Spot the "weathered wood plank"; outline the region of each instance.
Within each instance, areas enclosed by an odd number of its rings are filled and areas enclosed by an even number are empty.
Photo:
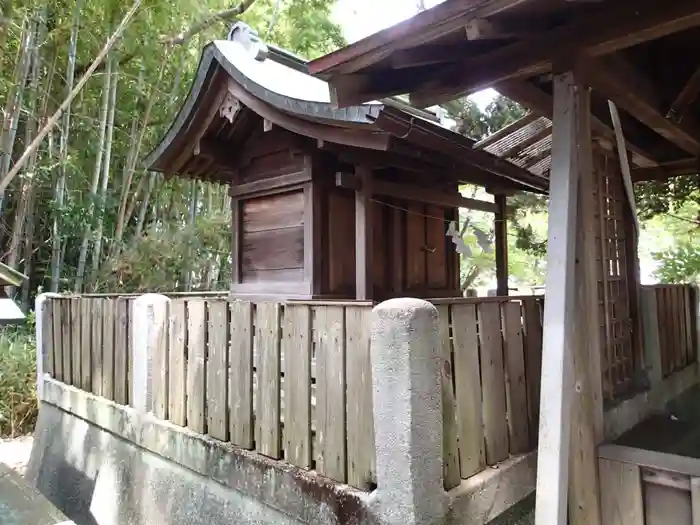
[[[127,388],[128,382],[127,378],[128,356],[128,302],[123,298],[117,298],[115,305],[114,344],[114,402],[124,405],[128,402]]]
[[[281,456],[281,348],[280,317],[281,311],[279,303],[257,303],[255,319],[255,345],[257,378],[256,430],[255,442],[257,451],[266,456],[277,459]]]
[[[311,311],[308,305],[286,305],[284,312],[282,350],[285,365],[284,402],[284,422],[285,459],[290,463],[302,468],[309,469],[312,463],[311,398],[312,383],[311,376]]]
[[[599,471],[601,491],[601,512],[603,525],[644,525],[644,511],[640,471],[638,465],[617,462],[604,459],[599,459]]]
[[[81,338],[80,342],[81,356],[81,388],[89,393],[92,389],[92,349],[92,326],[93,320],[91,306],[91,299],[81,298],[79,302],[80,306],[81,330]]]
[[[208,304],[208,343],[207,382],[206,388],[207,404],[208,432],[212,437],[224,441],[229,440],[228,402],[229,333],[228,302],[223,300],[210,300]]]
[[[102,395],[102,384],[103,366],[102,361],[103,357],[102,352],[102,305],[103,299],[90,298],[90,315],[92,319],[91,326],[91,362],[92,368],[91,375],[92,393],[96,395]]]
[[[169,396],[169,381],[168,377],[169,373],[168,342],[169,306],[167,306],[164,318],[159,322],[152,351],[152,368],[151,377],[153,393],[152,401],[154,414],[158,418],[164,420],[168,420]]]
[[[187,365],[186,342],[186,329],[187,325],[186,314],[186,301],[182,299],[172,299],[170,306],[170,316],[168,326],[169,368],[169,394],[168,398],[169,406],[169,420],[176,425],[187,426]]]
[[[530,446],[535,447],[537,442],[539,423],[539,414],[540,392],[542,361],[542,324],[538,302],[533,298],[523,300],[523,310],[525,334],[525,349],[526,383],[530,435]]]
[[[508,433],[506,413],[505,371],[503,357],[500,305],[496,303],[485,303],[479,306],[479,327],[481,347],[481,364],[483,416],[487,463],[493,465],[508,458]]]
[[[691,363],[694,361],[693,340],[693,333],[695,329],[695,325],[693,322],[693,312],[692,299],[693,291],[690,285],[684,285],[684,308],[686,332],[686,363]]]
[[[371,326],[371,307],[346,307],[346,371],[347,393],[347,444],[348,484],[361,489],[369,489],[376,482],[375,472],[375,451],[370,352]]]
[[[526,386],[523,338],[521,312],[521,304],[517,302],[508,302],[503,305],[504,333],[506,372],[507,380],[506,384],[508,419],[509,441],[510,454],[526,453],[531,449],[529,442],[528,411]]]
[[[188,357],[187,370],[187,427],[196,432],[201,433],[206,433],[205,403],[206,375],[206,312],[204,300],[190,300],[186,302],[187,316],[187,348],[186,352]]]
[[[441,305],[437,307],[439,338],[443,363],[441,378],[441,392],[443,407],[443,424],[444,428],[443,443],[444,465],[443,463],[445,489],[448,490],[458,485],[461,481],[458,444],[459,435],[458,433],[453,373],[452,344],[450,337],[450,317],[449,305]]]
[[[70,324],[71,320],[70,308],[71,306],[70,299],[60,299],[59,302],[61,313],[60,319],[61,325],[62,353],[62,359],[63,381],[65,384],[72,385],[73,381],[71,363],[72,354],[71,335],[71,328]]]
[[[44,369],[44,373],[48,374],[52,377],[55,377],[54,344],[53,322],[54,310],[54,299],[47,299],[44,304],[42,312],[42,324],[43,328],[42,333],[42,341]]]
[[[482,470],[486,465],[482,417],[481,382],[479,363],[479,350],[476,311],[476,305],[470,304],[454,304],[451,309],[454,344],[454,369],[456,393],[457,420],[459,432],[459,452],[461,477],[465,479]]]
[[[71,370],[72,384],[80,389],[82,384],[81,365],[81,327],[80,302],[80,298],[70,298],[70,320],[69,324],[70,336],[71,366]]]
[[[316,470],[321,474],[340,482],[345,482],[347,478],[346,449],[346,386],[345,353],[345,320],[343,307],[324,306],[315,308],[314,338],[316,354],[317,370],[316,406],[317,430]]]
[[[253,341],[253,306],[251,302],[236,301],[231,303],[230,367],[230,397],[229,401],[231,433],[231,441],[238,446],[248,449],[252,449],[254,436],[253,386],[253,368],[254,364]]]
[[[102,332],[103,362],[102,385],[102,396],[110,400],[114,400],[114,303],[114,299],[105,299],[102,304]],[[159,369],[156,368],[156,374]]]
[[[691,497],[692,519],[692,525],[700,525],[700,478],[694,477],[690,478]]]
[[[52,323],[53,345],[54,378],[62,382],[64,378],[63,367],[63,341],[61,323],[62,308],[61,307],[61,299],[57,298],[50,299],[52,306]]]

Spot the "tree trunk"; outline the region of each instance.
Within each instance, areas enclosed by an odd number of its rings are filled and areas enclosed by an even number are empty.
[[[99,119],[100,123],[98,146],[90,189],[90,198],[88,212],[88,221],[82,239],[79,256],[75,288],[78,293],[82,292],[90,238],[94,227],[95,204],[100,178],[105,147],[108,112],[109,107],[112,77],[112,60],[108,60],[106,66]]]
[[[154,188],[156,177],[156,173],[151,173],[149,177],[148,186],[141,203],[138,216],[134,238],[137,243],[142,234],[148,208],[150,198]]]
[[[62,116],[62,125],[60,133],[59,154],[59,172],[56,184],[54,197],[57,210],[54,215],[52,235],[51,277],[50,288],[51,292],[57,292],[59,288],[62,260],[61,254],[66,252],[61,247],[61,242],[59,218],[64,202],[66,186],[68,155],[68,142],[70,134],[71,114],[71,108],[68,104]],[[66,74],[66,84],[65,88],[66,96],[69,96],[73,89],[75,72],[77,43],[79,29],[81,1],[78,0],[74,6]]]
[[[111,69],[111,74],[108,115],[107,119],[106,138],[104,157],[102,178],[99,197],[99,207],[97,215],[97,222],[95,243],[92,255],[92,275],[94,279],[101,262],[105,208],[107,189],[109,183],[109,179],[115,115],[117,88],[119,77],[116,61],[112,58],[109,58],[112,62]]]

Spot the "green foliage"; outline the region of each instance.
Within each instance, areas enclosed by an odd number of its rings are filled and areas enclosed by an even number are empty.
[[[683,241],[673,248],[653,253],[653,260],[659,265],[654,273],[654,277],[661,283],[680,283],[693,282],[697,281],[700,274],[700,252],[697,247],[697,243],[690,241]]]
[[[16,327],[6,327],[0,329],[0,437],[21,435],[30,432],[34,425],[36,419],[38,406],[35,393],[36,385],[36,352],[34,340],[34,324],[33,315],[30,315],[26,323]]]

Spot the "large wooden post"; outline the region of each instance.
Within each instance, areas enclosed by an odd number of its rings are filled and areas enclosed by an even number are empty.
[[[355,243],[356,265],[356,300],[368,300],[373,298],[373,258],[372,241],[373,227],[372,222],[373,216],[371,206],[372,186],[372,172],[370,168],[365,166],[356,166],[356,175],[360,182],[360,189],[356,191],[355,206],[355,232],[356,236]]]
[[[507,233],[506,210],[506,195],[495,195],[496,212],[494,217],[495,239],[496,275],[497,283],[497,296],[508,296],[508,254]]]
[[[592,404],[601,399],[591,400],[592,380],[589,342],[598,336],[598,330],[590,331],[590,325],[574,327],[583,312],[579,310],[592,300],[592,294],[586,293],[587,268],[595,264],[595,250],[589,250],[593,260],[585,252],[586,245],[596,239],[577,231],[593,208],[584,212],[580,207],[580,197],[591,192],[591,187],[580,190],[579,183],[587,184],[591,181],[590,102],[589,91],[580,85],[573,72],[554,76],[554,97],[552,157],[550,184],[546,294],[544,318],[536,506],[536,525],[567,525],[568,481],[572,482],[572,523],[600,524],[595,449],[596,438]],[[582,503],[573,499],[585,493],[587,499]],[[580,521],[584,515],[589,521]],[[584,483],[593,484],[586,489]],[[598,309],[597,303],[590,307]],[[589,288],[597,290],[597,285]]]

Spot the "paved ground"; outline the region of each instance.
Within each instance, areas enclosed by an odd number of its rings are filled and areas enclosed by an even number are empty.
[[[12,439],[0,439],[0,463],[4,464],[19,473],[23,475],[30,457],[33,439],[34,438],[30,435]]]

